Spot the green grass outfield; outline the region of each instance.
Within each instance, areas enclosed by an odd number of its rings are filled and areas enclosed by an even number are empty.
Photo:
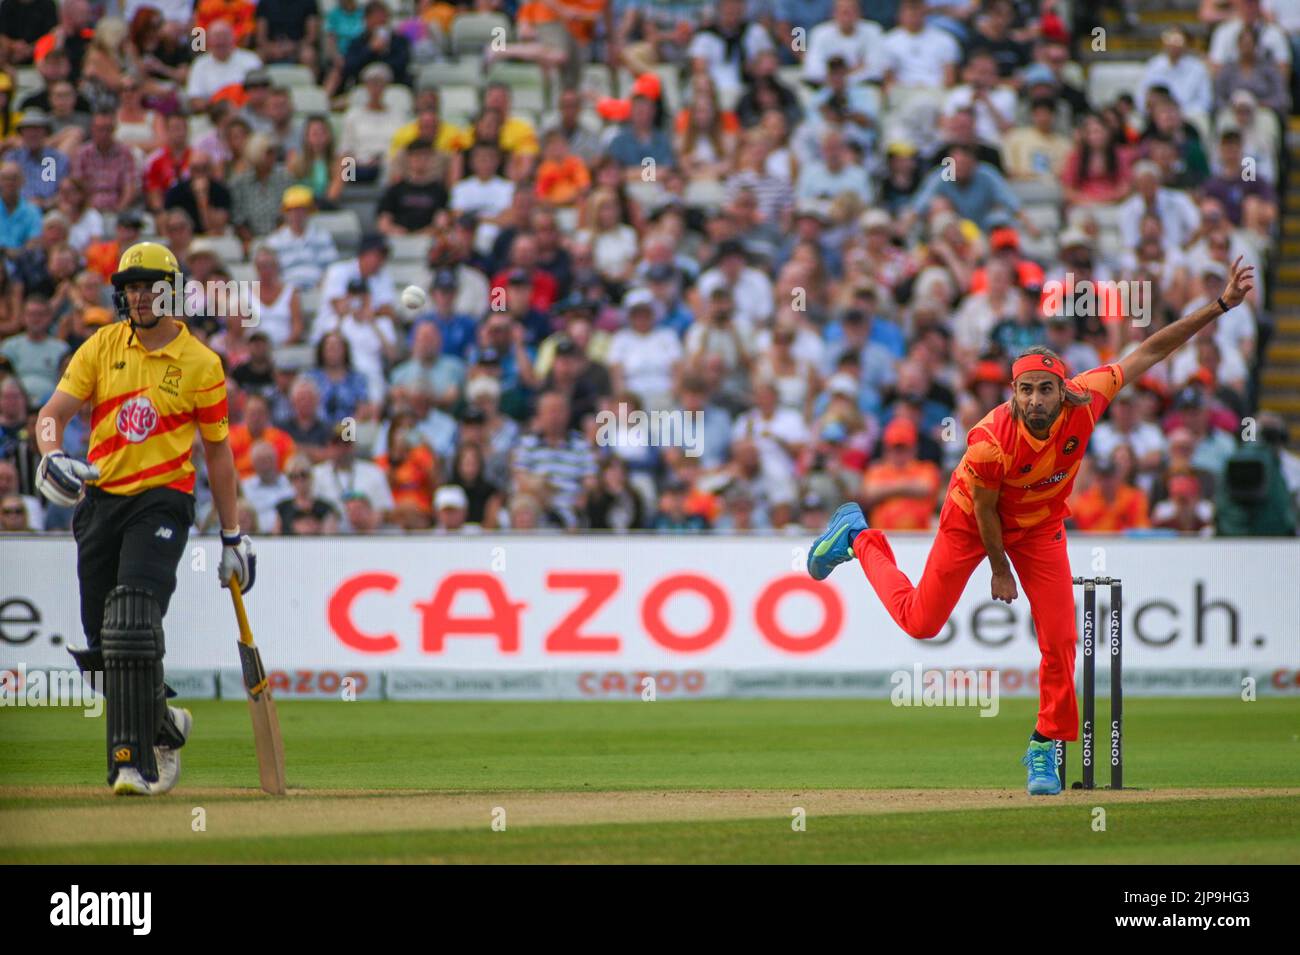
[[[1004,698],[997,718],[980,718],[975,709],[897,708],[882,700],[718,701],[635,703],[280,703],[291,795],[279,801],[259,793],[247,708],[242,702],[192,702],[195,726],[179,788],[160,799],[113,799],[104,783],[103,723],[71,709],[0,709],[0,850],[14,862],[219,862],[223,861],[676,862],[1300,862],[1300,699],[1264,699],[1250,704],[1230,699],[1129,699],[1125,707],[1125,784],[1137,792],[1068,792],[1060,797],[1026,797],[1020,758],[1033,720],[1034,700]],[[1079,746],[1071,745],[1070,779],[1078,779]],[[791,829],[794,809],[806,812],[806,831]],[[504,812],[506,831],[492,831],[493,812]],[[201,809],[207,831],[194,832],[195,809]],[[1098,807],[1105,809],[1105,832],[1094,830]]]

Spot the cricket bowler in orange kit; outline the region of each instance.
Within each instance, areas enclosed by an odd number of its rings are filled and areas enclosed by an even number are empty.
[[[55,391],[41,411],[37,432],[42,457],[35,484],[51,502],[75,508],[73,519],[82,624],[88,647],[70,652],[84,673],[102,674],[107,716],[108,781],[118,795],[156,795],[172,789],[180,774],[179,750],[188,739],[192,721],[188,710],[169,706],[163,666],[164,638],[162,625],[194,518],[195,469],[191,458],[196,428],[202,438],[212,494],[222,527],[222,555],[217,576],[224,587],[234,575],[245,592],[254,584],[255,562],[250,539],[241,533],[237,521],[237,479],[229,443],[225,378],[219,358],[170,315],[183,281],[175,256],[161,244],[143,241],[126,249],[112,278],[118,321],[101,327],[73,355]],[[88,462],[72,459],[61,448],[65,424],[87,403],[92,407]]]
[[[884,532],[869,529],[858,503],[842,504],[810,550],[807,569],[814,579],[824,579],[838,564],[856,557],[875,591],[897,624],[914,639],[931,639],[942,630],[976,566],[987,557],[992,567],[991,596],[1009,604],[1018,597],[1017,576],[1030,606],[1041,653],[1039,714],[1026,757],[1029,794],[1057,794],[1063,788],[1054,763],[1054,740],[1076,741],[1079,725],[1074,676],[1077,637],[1073,586],[1063,520],[1069,515],[1067,501],[1092,432],[1115,394],[1167,357],[1222,314],[1239,305],[1253,287],[1253,268],[1236,260],[1222,297],[1160,330],[1116,362],[1069,377],[1061,358],[1046,348],[1029,348],[1012,366],[1012,399],[994,409],[969,432],[967,449],[951,478],[936,537],[919,583],[915,587],[899,569]]]

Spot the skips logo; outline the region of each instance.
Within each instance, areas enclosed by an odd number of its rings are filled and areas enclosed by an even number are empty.
[[[51,897],[50,924],[54,926],[130,926],[134,935],[148,935],[151,930],[151,891],[124,892],[81,892],[78,885],[74,884],[69,892],[56,892]]]
[[[158,423],[158,414],[148,396],[141,395],[124,402],[116,417],[116,429],[129,443],[141,443],[154,431]]]

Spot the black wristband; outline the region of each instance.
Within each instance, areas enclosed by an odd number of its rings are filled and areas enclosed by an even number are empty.
[[[1229,306],[1225,303],[1222,297],[1217,298],[1217,302],[1223,313],[1225,313],[1230,310]]]

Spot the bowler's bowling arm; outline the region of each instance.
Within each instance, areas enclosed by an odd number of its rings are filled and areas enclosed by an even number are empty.
[[[1119,361],[1125,385],[1137,381],[1153,366],[1164,360],[1225,311],[1219,300],[1230,309],[1240,304],[1253,287],[1253,266],[1243,266],[1241,256],[1232,265],[1230,278],[1220,299],[1211,302],[1154,333],[1132,352]]]

